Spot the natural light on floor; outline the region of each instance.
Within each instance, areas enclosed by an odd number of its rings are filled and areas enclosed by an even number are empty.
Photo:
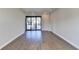
[[[42,36],[42,32],[40,31],[26,31],[26,35],[27,39],[37,41],[41,40]]]

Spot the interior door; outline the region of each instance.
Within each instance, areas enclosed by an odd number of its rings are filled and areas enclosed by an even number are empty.
[[[26,16],[26,21],[25,26],[26,24],[26,30],[29,31],[27,30],[31,31],[36,30],[41,30],[42,29],[41,26],[42,26],[41,21],[41,16]]]

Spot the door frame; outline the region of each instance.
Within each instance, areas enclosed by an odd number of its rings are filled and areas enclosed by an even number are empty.
[[[42,31],[42,16],[25,16],[25,31],[38,31],[38,30]],[[41,23],[40,26],[41,24],[41,29],[33,30],[27,30],[27,18],[29,17],[40,17],[41,19]]]

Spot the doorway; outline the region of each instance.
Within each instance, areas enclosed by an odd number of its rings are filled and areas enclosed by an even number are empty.
[[[42,17],[40,16],[26,16],[25,23],[26,32],[27,31],[33,31],[42,30]]]

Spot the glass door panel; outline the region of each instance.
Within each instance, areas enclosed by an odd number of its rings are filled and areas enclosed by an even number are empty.
[[[27,29],[30,30],[31,28],[30,24],[31,26],[30,18],[27,18],[27,23],[26,21],[27,25]]]
[[[41,17],[37,17],[36,15],[36,17],[32,17],[32,15],[30,18],[30,16],[26,18],[26,30],[41,30]]]
[[[41,29],[41,18],[39,17],[37,17],[37,29]]]
[[[32,17],[32,29],[35,30],[36,28],[35,23],[36,25],[36,21],[35,17]]]

